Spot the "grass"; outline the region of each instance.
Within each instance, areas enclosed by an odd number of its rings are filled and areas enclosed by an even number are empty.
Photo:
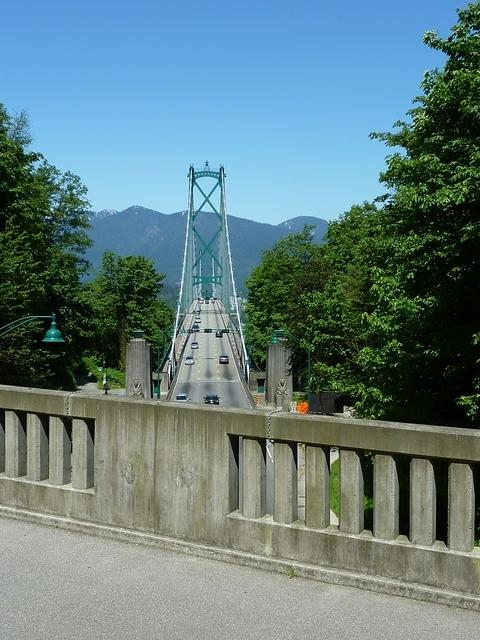
[[[298,573],[297,572],[293,566],[290,566],[287,571],[287,574],[286,574],[289,579],[292,579],[298,577]]]
[[[339,458],[333,462],[330,469],[330,509],[340,518],[340,458]],[[364,495],[365,524],[369,523],[373,515],[373,499],[371,495]],[[368,489],[371,485],[370,478],[370,471],[374,472],[371,466],[366,469],[365,487]]]

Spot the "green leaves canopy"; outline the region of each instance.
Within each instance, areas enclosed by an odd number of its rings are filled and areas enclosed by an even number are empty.
[[[42,350],[37,342],[42,336],[43,324],[30,323],[2,338],[0,345],[0,382],[12,384],[48,385],[73,387],[72,371],[79,357],[82,345],[82,319],[85,315],[79,300],[80,280],[85,267],[83,252],[89,241],[85,231],[88,226],[86,191],[77,177],[69,173],[63,174],[46,162],[40,154],[29,151],[28,146],[30,142],[25,115],[12,119],[0,104],[0,301],[0,327],[24,315],[47,315],[52,311],[56,312],[65,338],[71,346],[67,352],[51,352]]]
[[[445,68],[427,73],[422,84],[423,95],[417,98],[406,123],[398,123],[395,132],[372,135],[397,150],[387,158],[386,169],[381,178],[389,190],[375,205],[354,206],[339,222],[331,223],[324,246],[312,249],[306,265],[293,259],[278,244],[249,278],[249,337],[255,354],[264,349],[266,334],[279,323],[292,334],[300,336],[313,351],[313,385],[318,390],[326,388],[348,392],[359,414],[367,417],[450,424],[480,424],[480,307],[476,302],[475,287],[480,280],[480,5],[476,2],[459,11],[459,20],[446,40],[431,32],[424,35],[426,44],[446,54]],[[297,367],[304,368],[305,357],[294,345]],[[283,240],[284,247],[300,239]],[[304,277],[306,286],[298,287]]]
[[[172,311],[159,297],[164,276],[156,271],[153,261],[141,256],[130,256],[122,257],[110,252],[105,252],[100,270],[95,279],[87,285],[86,294],[88,302],[92,310],[92,320],[94,331],[94,348],[100,353],[105,353],[109,365],[124,369],[125,362],[126,344],[135,329],[143,329],[147,339],[152,341],[162,352],[168,342],[173,316]]]

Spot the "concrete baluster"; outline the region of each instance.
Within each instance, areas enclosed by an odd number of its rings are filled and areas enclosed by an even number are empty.
[[[75,489],[88,489],[94,485],[94,428],[92,423],[88,421],[80,419],[73,419],[72,430],[72,487]]]
[[[475,493],[473,472],[472,468],[469,464],[459,463],[450,463],[448,474],[448,544],[449,548],[459,551],[472,551],[474,544],[475,520]]]
[[[265,439],[258,439],[243,437],[243,516],[250,518],[258,518],[264,516],[266,512],[266,443]]]
[[[5,411],[0,409],[0,473],[3,473],[5,470]]]
[[[297,452],[297,443],[283,442],[274,442],[274,521],[284,523],[290,523],[298,520],[298,475]]]
[[[22,412],[16,412],[8,410],[5,413],[5,474],[9,477],[18,477],[25,476],[27,472],[27,443],[26,414]]]
[[[435,542],[436,536],[436,485],[433,465],[429,459],[413,458],[410,464],[410,541],[415,544],[426,545],[431,545]]]
[[[67,418],[62,418],[54,416],[50,417],[49,451],[50,471],[49,480],[52,485],[61,485],[70,483],[72,462],[71,455],[71,428]]]
[[[364,481],[360,455],[357,451],[340,449],[340,531],[348,533],[360,533],[364,528]]]
[[[28,413],[27,416],[27,479],[34,481],[39,481],[48,478],[49,473],[48,466],[48,455],[49,451],[48,438],[48,416],[40,416],[36,414]]]
[[[375,537],[389,540],[395,539],[399,534],[399,483],[397,467],[395,459],[391,455],[375,454],[374,471],[374,530],[373,532]]]
[[[330,451],[329,447],[325,447],[310,445],[305,446],[305,524],[310,527],[320,528],[329,526],[330,522],[330,507],[329,492],[330,470]]]

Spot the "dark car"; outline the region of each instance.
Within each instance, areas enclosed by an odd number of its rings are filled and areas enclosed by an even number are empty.
[[[222,338],[223,336],[223,332],[221,330],[217,330],[215,334],[216,336],[217,337],[218,337]]]
[[[204,331],[204,333],[212,333],[212,329],[210,328],[205,328]]]
[[[219,364],[229,364],[229,356],[224,354],[219,356]]]
[[[220,399],[218,395],[205,395],[204,398],[204,403],[207,404],[217,404],[218,406]]]
[[[199,332],[200,330],[199,326],[197,325],[199,324],[194,324],[192,328],[192,331],[195,332]]]

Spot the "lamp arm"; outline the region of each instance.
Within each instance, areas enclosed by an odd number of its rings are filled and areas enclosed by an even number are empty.
[[[24,316],[11,322],[4,326],[0,327],[0,337],[2,337],[11,331],[31,321],[41,319],[49,319],[53,318],[53,314],[48,316],[40,315],[33,315]]]

